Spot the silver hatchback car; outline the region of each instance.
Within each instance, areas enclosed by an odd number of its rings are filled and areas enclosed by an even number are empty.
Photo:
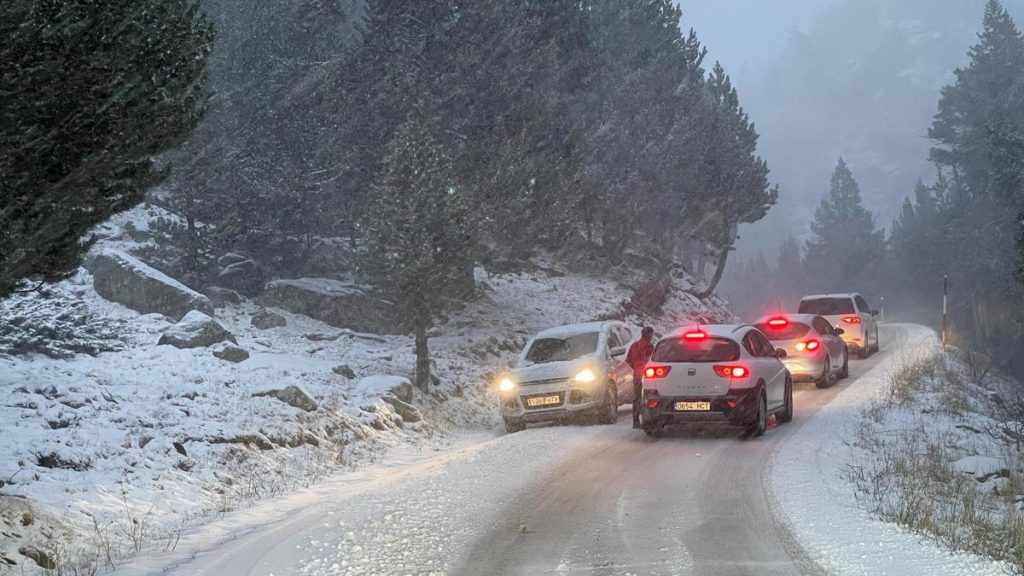
[[[815,381],[818,388],[827,388],[849,375],[849,354],[847,346],[843,339],[844,330],[835,328],[821,316],[809,314],[795,314],[791,315],[774,315],[762,317],[754,325],[771,340],[773,346],[786,350],[787,354],[783,362],[795,381]]]
[[[606,321],[564,326],[542,331],[527,343],[514,368],[499,380],[501,411],[507,432],[516,432],[533,422],[576,420],[583,417],[591,417],[602,423],[611,424],[617,421],[619,403],[632,402],[632,371],[625,362],[628,348],[634,339],[633,331],[622,321]]]

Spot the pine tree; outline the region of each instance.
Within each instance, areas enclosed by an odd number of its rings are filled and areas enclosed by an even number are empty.
[[[394,133],[382,166],[382,175],[362,216],[359,224],[362,241],[359,251],[360,270],[385,296],[395,303],[403,317],[407,318],[415,337],[417,386],[425,391],[431,380],[427,333],[435,318],[448,304],[452,286],[458,283],[467,263],[473,263],[475,234],[471,226],[470,212],[464,193],[452,179],[453,170],[451,161],[427,119],[414,115]]]
[[[832,176],[830,190],[817,209],[811,227],[813,237],[806,243],[804,266],[810,281],[821,289],[850,291],[857,290],[858,283],[866,281],[866,274],[873,265],[877,265],[884,255],[884,237],[882,231],[877,229],[872,214],[863,207],[859,187],[851,171],[844,160],[840,159]]]
[[[195,0],[60,0],[54,1],[6,0],[0,4],[0,250],[0,298],[12,292],[26,278],[55,282],[73,273],[92,240],[85,237],[93,226],[141,201],[146,190],[159,182],[166,172],[156,168],[153,157],[182,141],[198,123],[206,104],[206,61],[214,33]]]

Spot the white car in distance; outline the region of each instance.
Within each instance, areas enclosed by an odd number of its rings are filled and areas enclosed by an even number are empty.
[[[502,415],[507,432],[519,432],[529,423],[559,421],[578,421],[590,417],[603,424],[616,423],[619,403],[632,402],[632,372],[625,361],[629,345],[634,341],[634,332],[624,323],[615,320],[563,326],[542,331],[528,342],[511,371],[500,378],[498,383]]]

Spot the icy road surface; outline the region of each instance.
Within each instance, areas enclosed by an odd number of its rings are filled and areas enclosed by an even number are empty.
[[[818,390],[811,384],[796,384],[794,423],[772,427],[763,438],[743,440],[735,429],[683,428],[654,441],[631,429],[624,409],[616,426],[538,428],[516,434],[469,437],[460,445],[442,453],[397,455],[393,462],[352,473],[306,491],[238,513],[184,536],[174,553],[149,557],[121,571],[126,574],[266,575],[403,574],[616,574],[775,575],[841,573],[888,574],[925,574],[913,568],[892,570],[886,559],[902,554],[937,562],[948,573],[987,573],[978,558],[955,558],[899,530],[874,555],[873,532],[882,524],[843,506],[844,489],[834,486],[827,502],[809,502],[798,493],[771,488],[791,481],[779,465],[795,466],[802,458],[783,448],[795,448],[807,455],[805,473],[829,458],[819,447],[842,444],[826,424],[836,420],[828,406],[842,405],[847,418],[875,392],[856,388],[866,382],[879,389],[899,361],[927,346],[928,331],[917,327],[885,326],[882,333],[883,352],[865,361],[851,361],[851,378],[828,390]],[[802,506],[794,517],[807,524],[809,517],[822,522],[808,534],[795,527],[782,500]],[[820,533],[833,515],[849,516],[834,538]],[[843,557],[843,538],[852,538],[856,557]]]

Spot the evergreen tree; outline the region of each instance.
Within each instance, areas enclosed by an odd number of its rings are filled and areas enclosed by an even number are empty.
[[[830,190],[817,209],[811,227],[813,237],[806,243],[804,265],[810,283],[818,285],[818,289],[844,291],[858,290],[857,285],[867,280],[867,272],[881,261],[884,254],[884,233],[876,228],[873,215],[863,207],[859,187],[851,171],[844,160],[840,159],[832,176]]]
[[[214,33],[195,0],[58,0],[50,2],[7,0],[0,4],[0,253],[0,298],[10,293],[27,277],[54,282],[74,272],[92,241],[84,236],[97,224],[141,201],[145,192],[167,173],[155,167],[153,156],[183,141],[200,119],[206,106],[206,61]]]
[[[427,332],[437,315],[445,309],[452,285],[457,283],[467,262],[472,263],[475,234],[470,225],[470,212],[464,193],[452,179],[453,170],[451,161],[427,120],[415,115],[395,132],[382,165],[382,175],[363,213],[359,224],[362,241],[358,254],[362,272],[385,296],[395,303],[403,317],[407,318],[415,337],[417,386],[426,391],[431,379]]]

